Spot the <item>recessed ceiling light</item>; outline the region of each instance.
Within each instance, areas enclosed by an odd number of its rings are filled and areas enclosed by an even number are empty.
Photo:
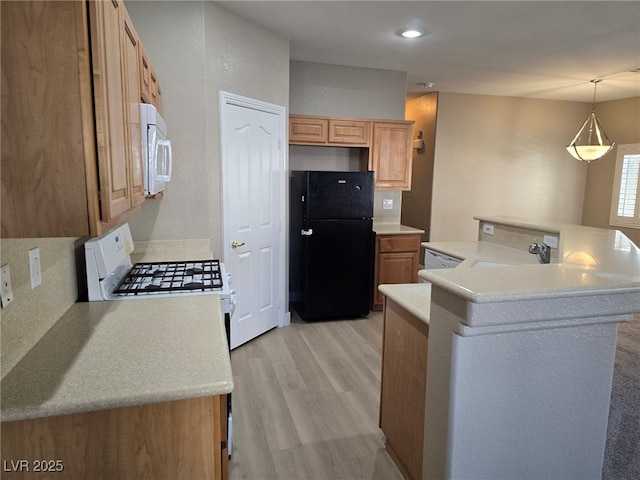
[[[424,34],[423,33],[417,30],[411,29],[407,29],[409,30],[402,31],[401,35],[406,38],[416,38],[420,37]]]

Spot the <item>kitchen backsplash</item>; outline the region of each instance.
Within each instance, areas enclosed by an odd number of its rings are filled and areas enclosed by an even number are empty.
[[[400,223],[402,199],[402,191],[380,190],[376,190],[374,193],[374,220],[378,223]]]
[[[528,252],[529,244],[536,242],[543,242],[545,234],[557,238],[559,243],[559,233],[555,232],[535,230],[526,228],[518,227],[491,222],[484,222],[480,221],[478,231],[478,240],[494,243]],[[550,249],[551,263],[557,263],[559,258],[557,246]],[[488,234],[483,232],[483,223],[493,224],[493,234]]]
[[[10,268],[14,300],[2,310],[0,315],[1,343],[1,376],[4,377],[76,301],[78,296],[75,249],[85,241],[81,238],[42,238],[38,239],[1,239],[1,265],[9,264]],[[40,257],[42,284],[31,290],[28,251],[36,247],[40,248]]]

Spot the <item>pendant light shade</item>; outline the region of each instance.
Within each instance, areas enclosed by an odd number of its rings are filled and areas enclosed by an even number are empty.
[[[601,82],[601,79],[591,80],[594,85],[594,90],[592,110],[580,129],[570,144],[566,147],[568,152],[576,159],[581,161],[590,162],[599,159],[612,150],[615,143],[610,141],[606,135],[595,113],[595,101],[597,84]]]

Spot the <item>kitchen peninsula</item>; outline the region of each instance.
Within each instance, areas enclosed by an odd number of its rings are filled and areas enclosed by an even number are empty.
[[[407,473],[406,465],[398,465],[408,478],[554,478],[573,479],[600,478],[604,453],[618,323],[631,321],[640,308],[640,249],[618,231],[501,217],[476,217],[480,222],[478,242],[425,242],[425,247],[463,260],[457,268],[419,271],[419,275],[428,285],[380,286],[397,315],[414,325],[422,321],[428,346],[422,378],[409,380],[423,383],[423,410],[415,422],[423,421],[424,428],[418,460],[402,451],[392,453],[397,463],[411,457],[417,467]],[[555,236],[559,247],[553,250],[550,264],[541,264],[526,250],[529,243],[552,240]],[[384,363],[389,354],[384,337],[382,385],[387,381]],[[381,407],[381,420],[385,413],[384,401]]]

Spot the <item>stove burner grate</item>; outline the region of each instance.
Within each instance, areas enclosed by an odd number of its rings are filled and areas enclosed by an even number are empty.
[[[172,293],[205,292],[223,288],[223,282],[219,260],[193,260],[195,261],[172,262],[156,262],[136,263],[115,291],[114,294],[121,295],[141,295],[157,293]]]

